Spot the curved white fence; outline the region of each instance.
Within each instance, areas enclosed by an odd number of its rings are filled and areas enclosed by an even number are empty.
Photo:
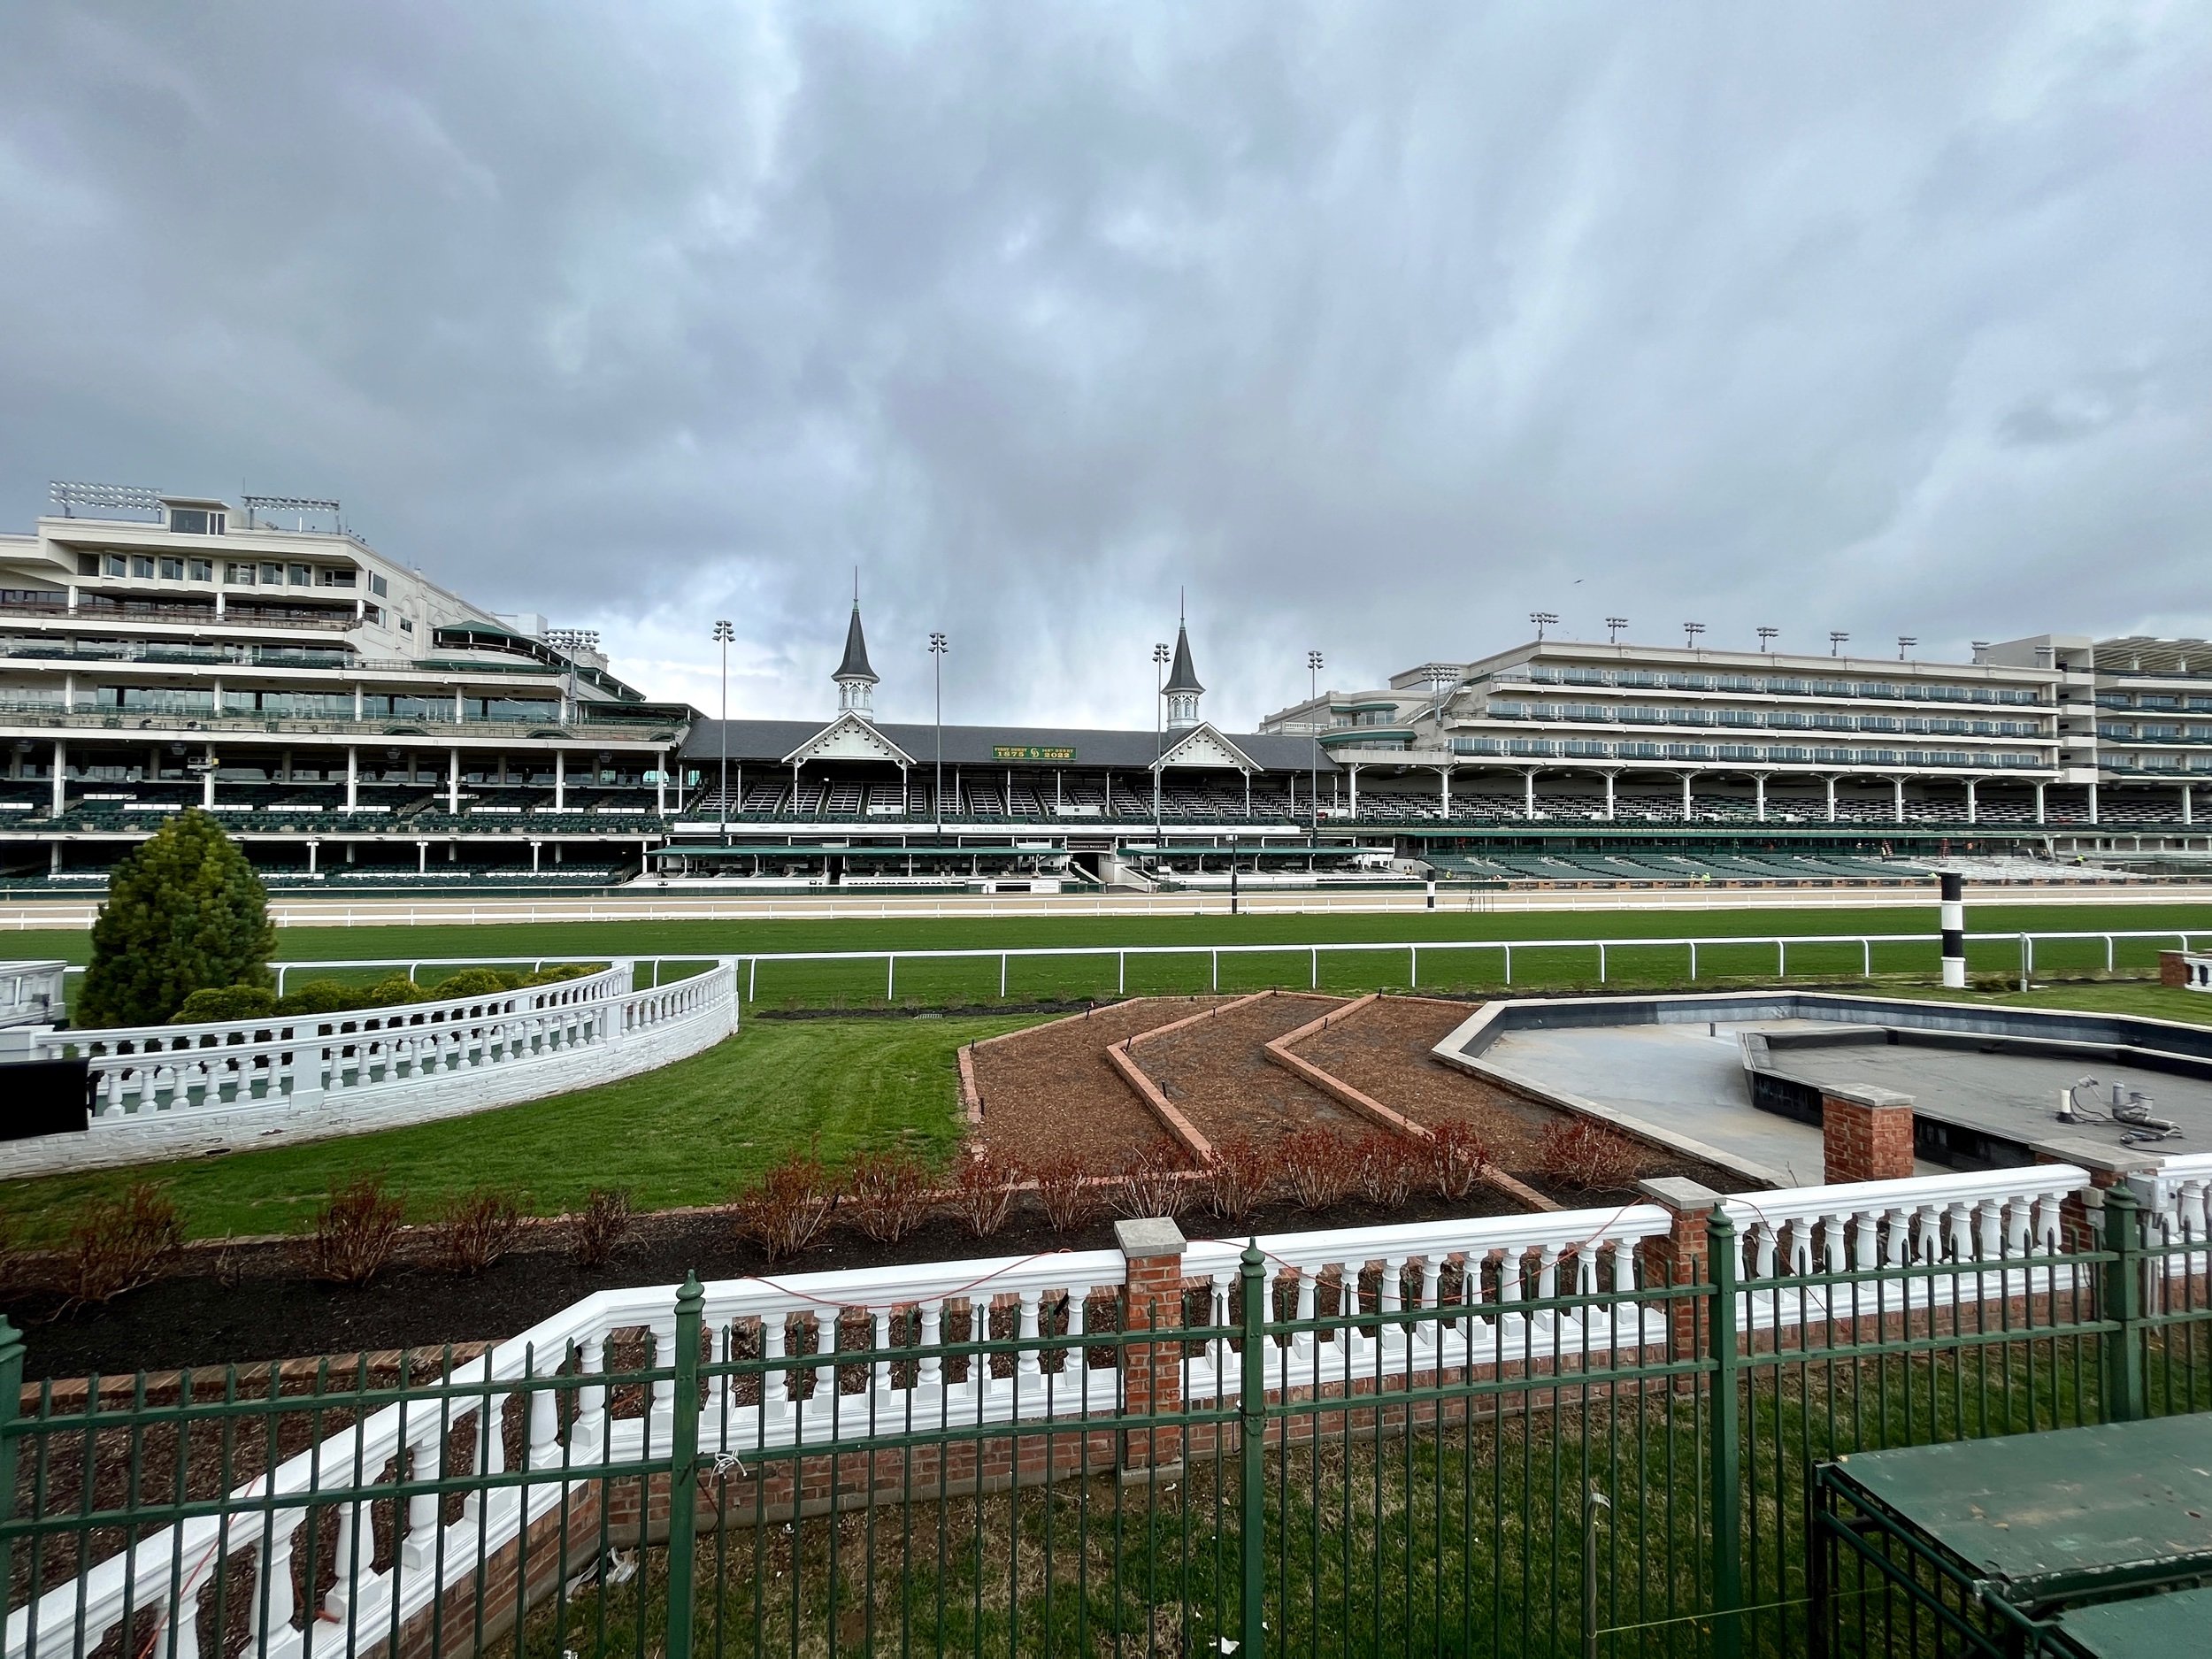
[[[88,1131],[0,1143],[0,1178],[120,1164],[394,1126],[527,1101],[647,1071],[713,1045],[738,1025],[736,967],[727,961],[682,980],[633,991],[634,963],[624,959],[595,973],[546,986],[383,1009],[212,1024],[39,1033],[31,1037],[31,1059],[84,1058],[90,1068],[93,1111]]]

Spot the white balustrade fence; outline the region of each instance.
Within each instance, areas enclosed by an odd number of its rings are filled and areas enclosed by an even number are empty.
[[[0,1143],[0,1177],[96,1167],[390,1126],[512,1104],[651,1069],[710,1046],[737,1028],[735,965],[726,961],[686,979],[634,991],[634,964],[626,959],[587,976],[540,987],[388,1008],[213,1024],[37,1033],[31,1038],[31,1058],[83,1057],[89,1066],[93,1110],[88,1131]]]
[[[91,1653],[135,1609],[163,1605],[175,1585],[192,1608],[221,1571],[270,1587],[236,1653],[322,1658],[368,1649],[591,1483],[594,1471],[618,1472],[672,1455],[678,1292],[665,1286],[596,1294],[454,1371],[447,1386],[379,1409],[236,1490],[238,1511],[153,1531],[9,1614],[4,1659],[50,1659]],[[703,1325],[712,1359],[752,1361],[735,1378],[711,1366],[698,1424],[700,1453],[718,1469],[768,1448],[852,1452],[879,1437],[1024,1422],[1108,1424],[1124,1408],[1124,1371],[1059,1339],[1106,1329],[1127,1277],[1118,1252],[1086,1252],[726,1281],[704,1286]],[[1668,1339],[1668,1309],[1647,1293],[1642,1250],[1672,1225],[1657,1205],[1259,1238],[1271,1284],[1298,1321],[1313,1319],[1324,1301],[1362,1321],[1289,1336],[1269,1357],[1269,1388],[1356,1390],[1371,1377],[1409,1387],[1447,1370],[1515,1363],[1588,1370],[1616,1351],[1652,1352]],[[1832,1314],[1822,1295],[1758,1284],[1789,1273],[1893,1269],[1884,1313],[1940,1298],[1952,1308],[2072,1285],[2059,1248],[2058,1207],[2091,1186],[2085,1170],[2057,1166],[1747,1194],[1724,1201],[1744,1255],[1740,1328],[1777,1333],[1794,1325],[1809,1348]],[[1209,1302],[1206,1324],[1229,1325],[1241,1246],[1219,1240],[1187,1248],[1183,1284]],[[453,1516],[431,1492],[378,1499],[373,1488],[449,1473],[503,1474],[511,1440],[540,1480],[475,1491]],[[311,1517],[337,1510],[334,1584],[297,1606],[291,1570]],[[1223,1340],[1181,1365],[1187,1402],[1230,1398],[1238,1357]],[[2201,1227],[2206,1159],[2169,1164],[2182,1227]],[[165,1659],[197,1659],[193,1620],[186,1617],[159,1632]],[[945,1355],[930,1349],[1001,1335],[1021,1339],[1010,1352]],[[1913,1263],[1983,1264],[1989,1270],[1913,1277]],[[654,1367],[647,1385],[612,1389],[604,1381]],[[390,1548],[371,1548],[381,1502]],[[1425,1320],[1390,1321],[1414,1308],[1434,1310]]]

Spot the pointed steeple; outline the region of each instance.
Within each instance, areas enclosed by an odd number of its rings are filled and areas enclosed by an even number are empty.
[[[1196,677],[1187,635],[1187,624],[1179,600],[1179,623],[1178,636],[1168,680],[1163,688],[1167,703],[1165,726],[1171,731],[1185,729],[1199,724],[1198,702],[1205,688]]]
[[[872,716],[872,690],[879,680],[869,662],[860,612],[857,574],[856,571],[854,600],[842,659],[833,677],[840,690],[840,711],[851,710]]]

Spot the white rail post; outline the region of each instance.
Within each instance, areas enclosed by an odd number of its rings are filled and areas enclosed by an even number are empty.
[[[2115,970],[2115,951],[2114,936],[2108,933],[2104,937],[2107,959],[2106,968],[2108,973]]]
[[[1125,995],[1127,951],[1124,949],[1117,951],[1118,964],[1118,994]]]
[[[1599,941],[1597,948],[1598,951],[1599,978],[1601,985],[1606,984],[1608,974],[1607,949],[1604,941]]]
[[[1219,986],[1219,952],[1217,948],[1210,950],[1210,988],[1217,993]]]
[[[1786,979],[1787,974],[1786,963],[1786,941],[1778,939],[1778,978]]]
[[[747,986],[746,1000],[749,1002],[756,1001],[757,975],[758,957],[748,958]]]
[[[1318,979],[1318,950],[1317,946],[1311,949],[1311,958],[1310,967],[1310,988],[1317,989]]]
[[[1871,944],[1870,938],[1862,938],[1863,952],[1863,978],[1871,979]]]
[[[1504,960],[1504,984],[1509,987],[1513,982],[1512,971],[1512,945],[1505,942],[1502,947]]]
[[[887,1002],[895,999],[895,953],[887,953]]]
[[[1002,1001],[1007,994],[1009,952],[1002,951],[1000,959],[999,995]]]
[[[1409,989],[1417,988],[1418,971],[1418,947],[1417,943],[1409,946]]]
[[[1698,942],[1694,940],[1688,941],[1689,956],[1689,978],[1694,984],[1698,977]]]

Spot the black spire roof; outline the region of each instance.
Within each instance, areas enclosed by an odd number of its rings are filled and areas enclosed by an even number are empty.
[[[871,667],[867,654],[859,607],[856,601],[851,614],[842,661],[832,678],[837,680],[856,679],[876,683],[879,680]]]
[[[1202,694],[1205,688],[1196,679],[1186,627],[1179,622],[1178,638],[1169,679],[1164,688],[1168,693]]]

